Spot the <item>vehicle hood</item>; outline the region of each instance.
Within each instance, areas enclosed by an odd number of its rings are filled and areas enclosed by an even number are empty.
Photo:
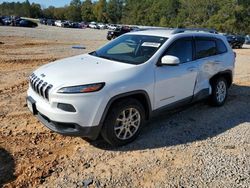
[[[68,86],[81,85],[102,82],[111,82],[120,79],[124,79],[124,77],[128,77],[135,72],[136,65],[134,65],[108,60],[87,54],[83,54],[85,55],[81,55],[60,60],[47,64],[41,67],[34,72],[34,74],[45,81],[54,86]]]

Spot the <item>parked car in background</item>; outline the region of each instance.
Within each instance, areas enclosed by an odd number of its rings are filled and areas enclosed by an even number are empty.
[[[50,26],[55,26],[55,20],[51,19],[47,19],[46,24]]]
[[[83,29],[87,28],[89,24],[86,22],[80,22],[79,24],[79,28]]]
[[[20,26],[20,22],[23,20],[25,20],[18,17],[14,18],[16,19],[12,19],[11,27],[12,26]]]
[[[0,25],[5,25],[3,19],[5,17],[0,17]]]
[[[40,24],[46,25],[47,23],[47,19],[43,18],[40,18],[39,21]]]
[[[250,35],[246,35],[245,40],[245,44],[250,44]]]
[[[245,43],[245,37],[241,35],[240,35],[224,34],[224,35],[227,39],[227,40],[232,48],[234,49],[237,48],[242,48],[244,43]]]
[[[38,24],[30,20],[25,19],[15,16],[3,16],[1,17],[0,18],[0,25],[13,26],[28,27],[37,27],[38,25]]]
[[[108,31],[107,35],[107,39],[110,40],[114,39],[124,34],[132,31],[132,28],[131,28],[127,26],[121,26],[123,27],[118,27],[114,30]]]
[[[38,26],[38,24],[29,20],[26,20],[24,19],[20,21],[19,26],[24,27],[32,27],[33,28]]]
[[[6,17],[3,19],[4,25],[8,26],[11,25],[12,21],[11,17]]]
[[[0,25],[13,26],[19,26],[19,23],[22,19],[20,17],[16,17],[12,16],[12,17],[3,16],[1,17],[0,18]]]
[[[115,24],[110,24],[108,27],[109,30],[115,30],[118,26]]]
[[[63,21],[62,23],[62,27],[69,28],[70,28],[70,23],[72,22],[68,21]]]
[[[90,27],[88,28],[97,29],[98,29],[98,26],[96,22],[91,22],[88,26]]]
[[[77,22],[68,22],[70,28],[79,28],[79,23]]]
[[[98,23],[97,25],[99,28],[100,29],[106,29],[106,25],[102,23]]]
[[[61,20],[56,20],[55,22],[55,26],[60,27],[62,27],[63,23]]]
[[[235,43],[234,48],[242,48],[245,42],[245,36],[241,35],[235,35]]]
[[[70,27],[70,22],[68,21],[60,20],[56,20],[55,22],[55,26],[60,27],[68,27],[66,28]]]

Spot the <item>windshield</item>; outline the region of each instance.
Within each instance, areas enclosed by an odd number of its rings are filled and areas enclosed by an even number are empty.
[[[119,38],[115,40],[96,51],[89,54],[99,57],[124,63],[135,64],[135,65],[143,63],[150,59],[155,53],[162,45],[167,39],[168,38],[154,36],[136,35],[124,35]]]

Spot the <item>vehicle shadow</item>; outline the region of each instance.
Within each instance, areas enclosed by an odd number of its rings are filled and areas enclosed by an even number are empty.
[[[14,160],[12,156],[9,152],[4,149],[0,147],[0,187],[1,187],[5,184],[10,182],[16,179],[15,174],[14,176],[15,168],[15,164]]]
[[[151,149],[166,147],[190,143],[205,140],[205,139],[214,137],[227,131],[237,126],[242,123],[250,122],[250,87],[246,86],[233,85],[230,90],[227,102],[223,107],[212,107],[207,104],[207,102],[201,102],[181,108],[173,112],[165,112],[151,119],[143,129],[139,137],[133,142],[125,146],[119,147],[113,147],[108,145],[101,139],[89,143],[100,149],[116,151],[127,151]]]

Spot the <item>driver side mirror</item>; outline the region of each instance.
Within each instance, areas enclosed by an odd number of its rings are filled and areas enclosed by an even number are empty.
[[[180,64],[180,59],[177,57],[169,55],[165,55],[167,56],[163,56],[161,60],[161,65],[170,65],[174,66]]]

